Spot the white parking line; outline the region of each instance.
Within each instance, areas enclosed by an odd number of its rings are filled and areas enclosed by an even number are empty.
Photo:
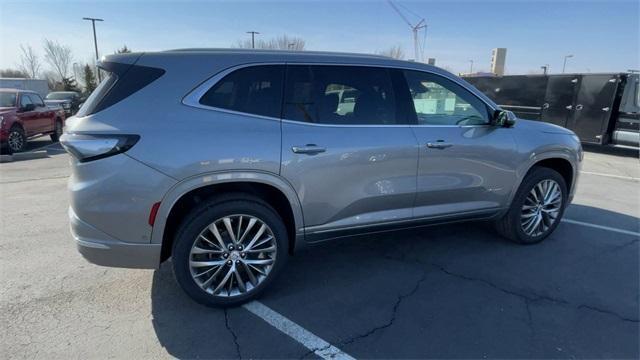
[[[585,171],[581,171],[582,174],[587,174],[600,176],[614,178],[629,180],[636,181],[640,181],[640,178],[634,177],[617,175],[602,173],[593,172]]]
[[[312,333],[280,314],[263,304],[257,301],[253,301],[242,306],[255,315],[259,317],[280,331],[289,336],[313,352],[318,356],[324,359],[354,359],[354,358]]]
[[[561,221],[563,222],[590,227],[601,229],[624,234],[633,236],[637,236],[640,237],[640,232],[635,232],[627,230],[620,229],[606,226],[593,224],[569,219],[562,219]]]

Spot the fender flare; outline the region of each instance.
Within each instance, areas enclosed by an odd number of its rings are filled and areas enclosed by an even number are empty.
[[[573,183],[568,185],[570,186],[573,192],[575,188],[575,183],[577,179],[579,169],[576,165],[579,160],[575,157],[570,149],[564,148],[557,148],[553,149],[548,149],[539,151],[533,151],[527,160],[520,165],[516,170],[516,175],[517,179],[509,195],[508,204],[510,205],[515,195],[526,175],[538,162],[548,159],[561,159],[566,160],[571,164],[572,170],[572,175]]]
[[[296,232],[296,250],[304,246],[304,222],[301,204],[296,192],[289,182],[276,174],[266,172],[254,171],[239,171],[224,171],[199,174],[182,180],[172,186],[164,196],[158,209],[154,225],[152,229],[151,240],[151,244],[162,244],[167,220],[171,211],[179,199],[184,195],[194,190],[213,185],[236,182],[253,182],[271,186],[282,192],[288,200],[292,210]]]

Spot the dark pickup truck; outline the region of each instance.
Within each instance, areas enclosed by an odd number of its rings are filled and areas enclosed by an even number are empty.
[[[53,141],[58,141],[63,131],[65,116],[65,110],[59,107],[50,107],[45,104],[40,95],[32,91],[13,89],[0,89],[0,146],[3,152],[13,153],[21,151],[25,149],[28,139],[43,135],[50,135]]]
[[[583,143],[610,146],[639,148],[640,144],[640,73],[604,73],[537,75],[469,76],[465,79],[505,109],[513,111],[520,118],[542,121],[551,123],[565,127],[575,132]]]

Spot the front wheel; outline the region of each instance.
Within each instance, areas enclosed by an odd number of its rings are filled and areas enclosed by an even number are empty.
[[[24,131],[21,127],[17,126],[13,126],[10,130],[8,136],[7,143],[7,147],[10,153],[14,153],[22,151],[26,148],[27,142],[27,138]]]
[[[172,257],[175,275],[182,289],[191,297],[198,302],[208,306],[234,306],[253,299],[268,286],[283,266],[288,257],[288,241],[286,228],[279,215],[267,204],[249,195],[240,194],[211,200],[204,203],[189,214],[183,222],[175,239]]]
[[[553,169],[541,167],[537,167],[532,169],[523,181],[514,198],[510,208],[505,216],[496,222],[496,228],[501,235],[517,243],[526,244],[538,243],[550,235],[558,225],[563,215],[568,197],[566,183],[563,177]]]

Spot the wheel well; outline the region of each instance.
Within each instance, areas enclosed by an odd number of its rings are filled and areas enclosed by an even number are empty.
[[[16,121],[16,122],[13,123],[10,128],[19,128],[23,130],[24,132],[24,128],[21,123],[20,123]]]
[[[561,174],[565,181],[567,186],[567,191],[570,192],[572,184],[573,176],[573,168],[570,162],[564,159],[560,158],[550,158],[538,162],[533,166],[544,167],[549,168],[556,171]]]
[[[285,224],[289,239],[289,252],[292,253],[295,246],[295,223],[292,209],[288,200],[282,192],[273,186],[254,182],[235,182],[233,183],[225,183],[207,186],[195,189],[181,196],[172,208],[167,219],[163,235],[161,254],[161,262],[167,260],[171,255],[175,234],[181,223],[184,218],[194,206],[211,197],[217,195],[231,192],[236,193],[240,192],[254,195],[268,203],[281,217]]]

